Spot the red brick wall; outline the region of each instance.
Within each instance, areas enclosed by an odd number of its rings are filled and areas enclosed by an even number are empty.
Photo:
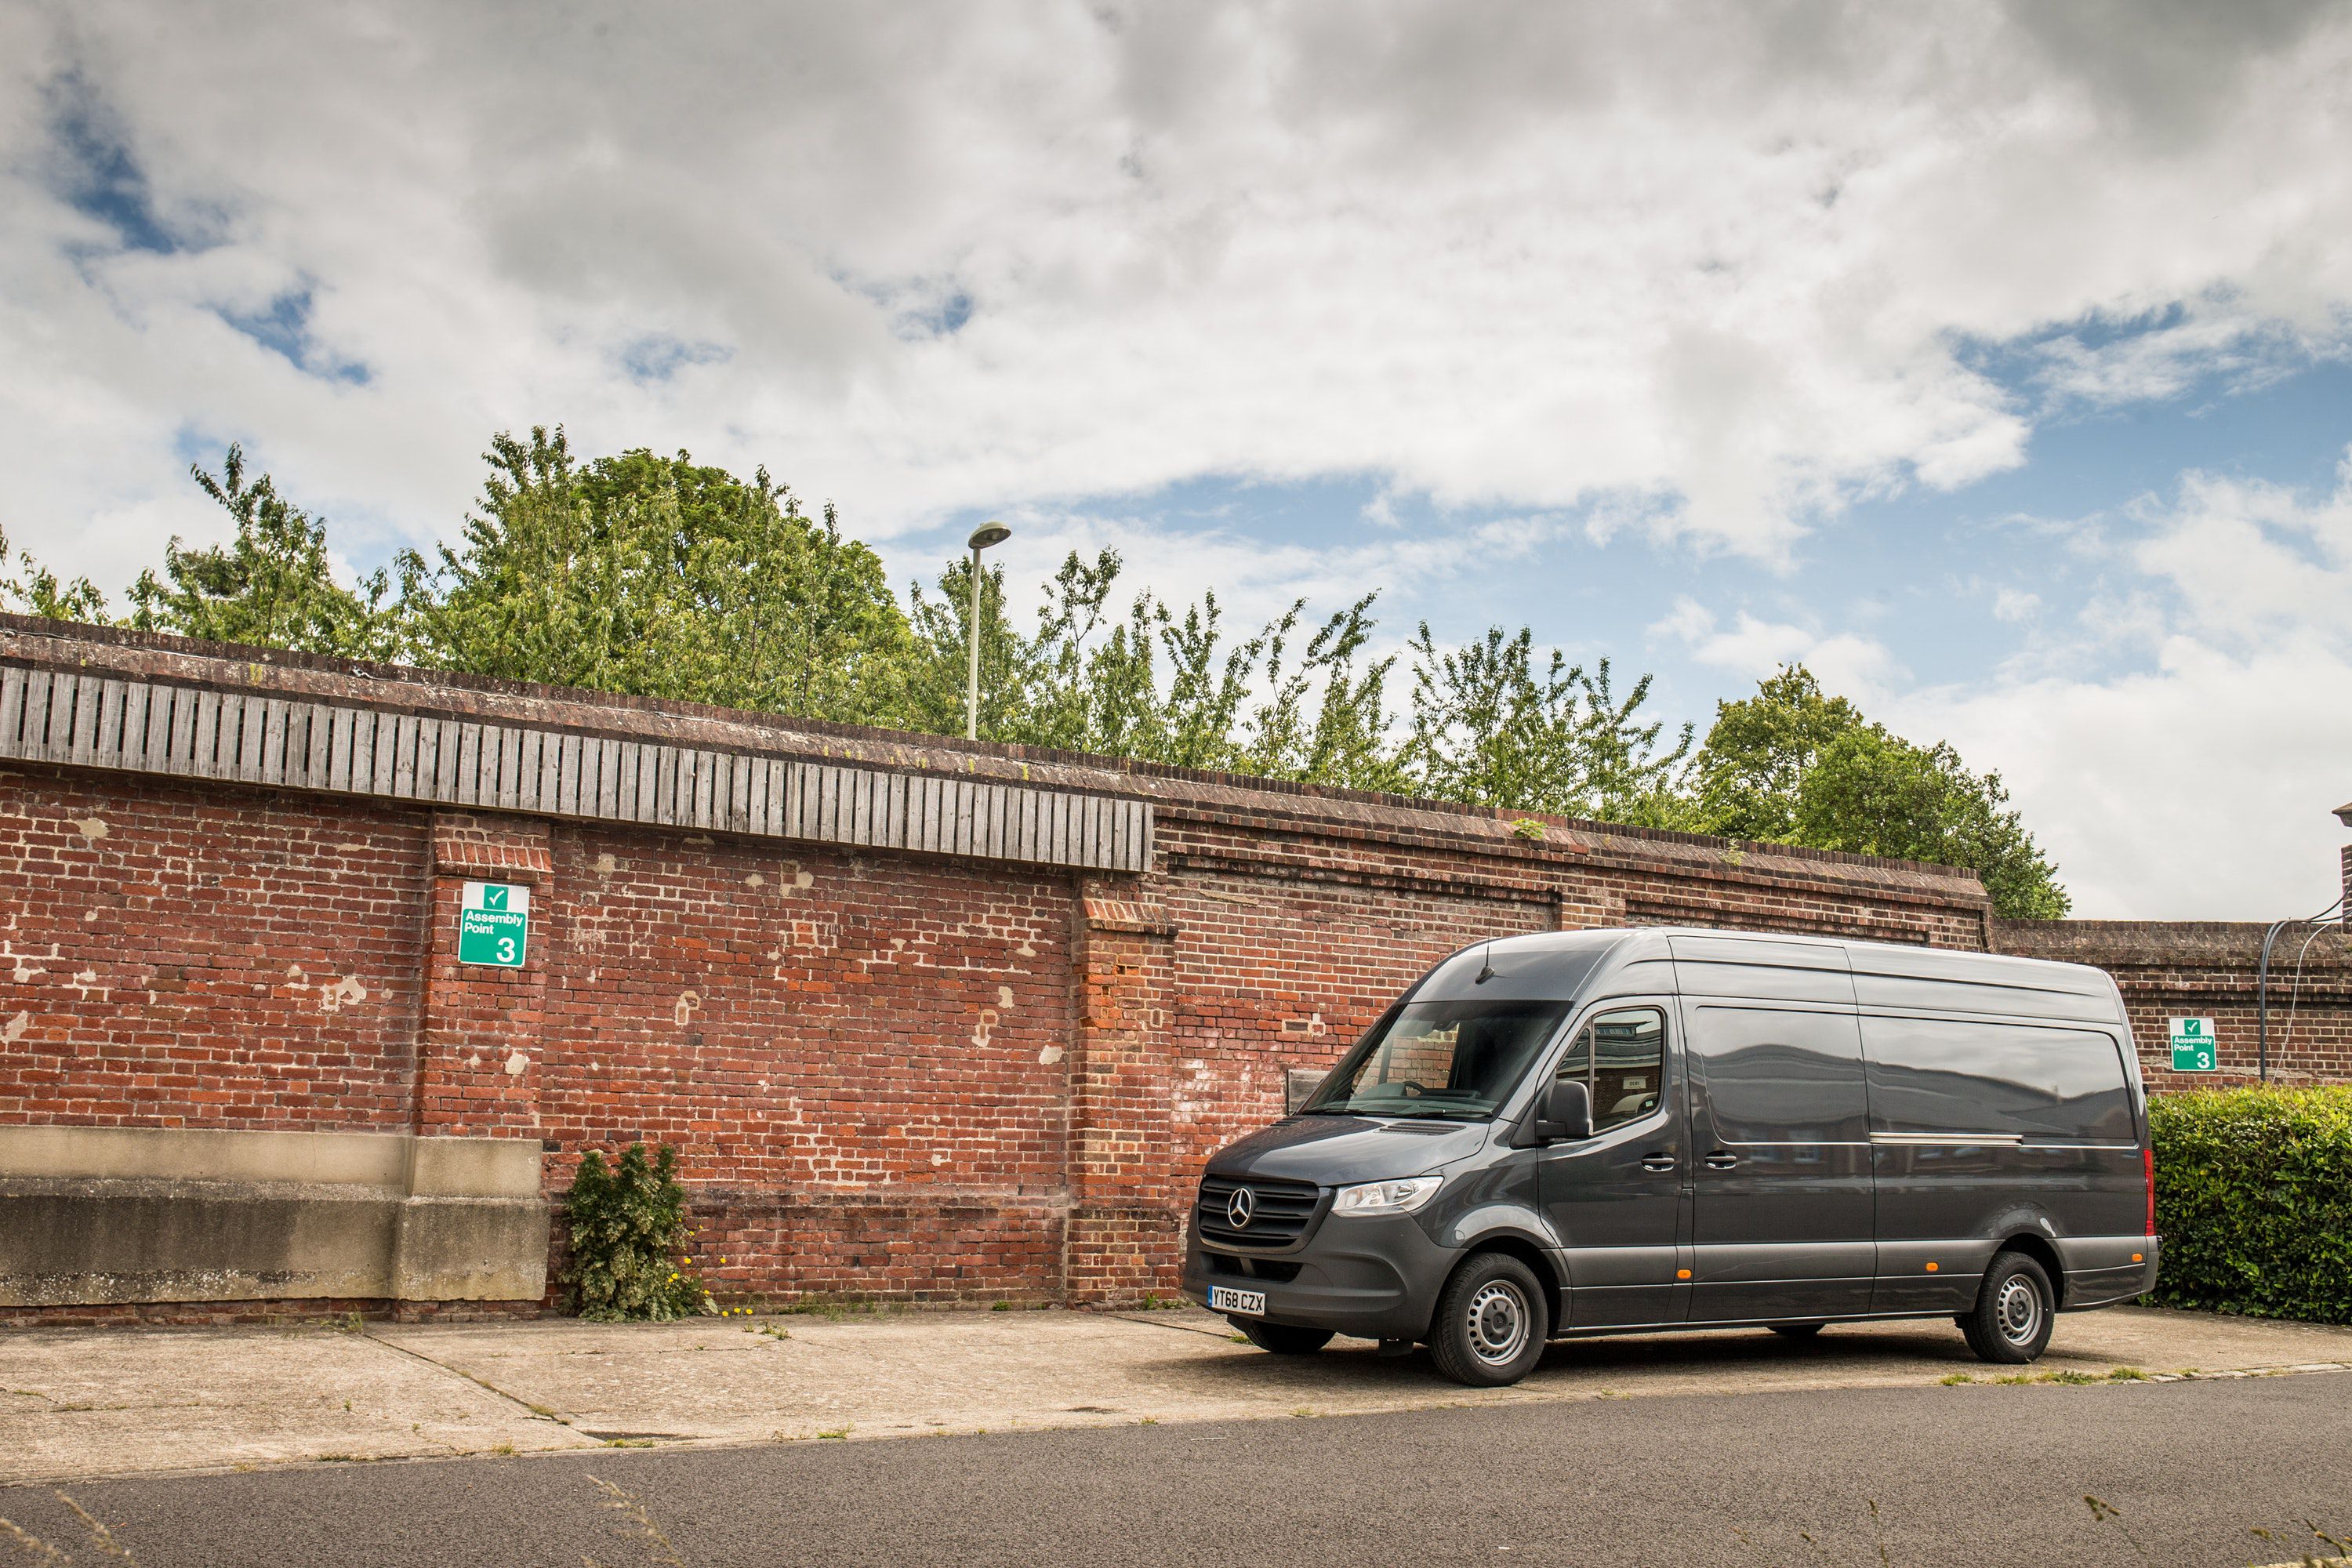
[[[1661,921],[1853,934],[1965,949],[1987,945],[1987,913],[1972,882],[1930,869],[1553,823],[1532,840],[1484,816],[1198,780],[1151,781],[1159,821],[1154,873],[1132,879],[616,825],[457,812],[66,768],[0,766],[0,1121],[492,1133],[542,1142],[550,1194],[564,1189],[582,1151],[645,1138],[677,1145],[696,1202],[698,1261],[729,1300],[844,1295],[930,1300],[1128,1300],[1173,1289],[1182,1215],[1202,1158],[1281,1112],[1286,1068],[1326,1067],[1430,963],[1484,936]],[[2106,964],[2122,977],[2155,1082],[2166,1083],[2161,1016],[2189,1011],[2220,1017],[2227,1065],[2252,1068],[2247,929],[2058,924],[2000,928],[1995,945]],[[2313,944],[2293,1027],[2277,1026],[2280,1077],[2352,1077],[2352,969],[2335,935]],[[469,877],[533,887],[530,963],[516,973],[455,963],[457,892]]]
[[[689,1178],[706,1187],[706,1267],[723,1287],[752,1294],[865,1291],[915,1297],[1047,1292],[1058,1287],[1058,1261],[1034,1248],[983,1247],[1012,1222],[976,1217],[1009,1206],[1029,1230],[1066,1188],[1073,888],[1066,882],[966,863],[927,862],[679,835],[562,825],[555,828],[552,882],[542,899],[550,969],[538,1130],[561,1146],[550,1180],[564,1185],[579,1149],[644,1140],[677,1145]]]
[[[429,848],[423,818],[360,803],[235,788],[0,768],[0,1122],[350,1131],[405,1127],[411,1114]]]
[[[2263,1052],[2257,980],[2265,926],[2256,922],[1998,922],[1994,939],[1999,951],[2102,966],[2116,977],[2130,1016],[2144,1077],[2154,1092],[2259,1082]],[[2268,1076],[2272,1082],[2293,1084],[2352,1081],[2352,951],[2341,929],[2288,926],[2273,946],[2269,982]],[[2177,1073],[2171,1069],[2168,1021],[2177,1016],[2213,1018],[2219,1070]]]

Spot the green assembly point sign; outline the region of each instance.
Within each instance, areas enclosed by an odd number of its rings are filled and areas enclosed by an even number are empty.
[[[2209,1017],[2172,1017],[2168,1022],[2173,1069],[2177,1071],[2214,1071],[2218,1066],[2213,1021]]]
[[[457,959],[460,963],[520,968],[525,963],[529,921],[530,886],[469,881],[463,888],[459,921]]]

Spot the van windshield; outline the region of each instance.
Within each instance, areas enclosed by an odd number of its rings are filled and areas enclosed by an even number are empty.
[[[1569,1009],[1564,1002],[1467,1001],[1409,1003],[1360,1042],[1302,1107],[1301,1114],[1354,1115],[1470,1120],[1489,1119],[1553,1035]]]

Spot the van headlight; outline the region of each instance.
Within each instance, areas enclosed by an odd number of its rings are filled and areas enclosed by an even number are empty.
[[[1408,1214],[1424,1205],[1443,1184],[1443,1175],[1426,1175],[1412,1178],[1357,1184],[1339,1189],[1332,1211],[1335,1215],[1377,1215]]]

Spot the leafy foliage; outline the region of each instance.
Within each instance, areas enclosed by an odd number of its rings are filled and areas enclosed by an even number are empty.
[[[1801,666],[1790,666],[1762,680],[1754,697],[1720,703],[1696,765],[1696,814],[1708,831],[1733,837],[1769,842],[1798,842],[1797,795],[1806,776],[1837,738],[1866,726],[1862,715],[1843,698],[1826,698],[1814,677]]]
[[[1008,615],[1002,567],[980,575],[981,735],[992,740],[1349,788],[1402,792],[1517,813],[1537,812],[1958,865],[1977,871],[2001,916],[2055,919],[2070,902],[1996,773],[1975,774],[1949,744],[1916,745],[1872,721],[1799,665],[1778,670],[1747,698],[1721,702],[1703,742],[1644,716],[1653,684],[1645,674],[1620,693],[1608,658],[1588,668],[1500,626],[1459,647],[1441,646],[1424,622],[1402,653],[1374,658],[1373,594],[1316,624],[1302,599],[1255,630],[1235,637],[1214,592],[1183,607],[1123,587],[1120,556],[1066,556],[1027,630]],[[845,535],[830,503],[813,518],[762,469],[751,479],[641,448],[581,462],[560,427],[493,437],[483,493],[455,546],[400,557],[397,597],[383,572],[346,587],[331,573],[322,523],[284,500],[268,474],[247,483],[241,447],[230,447],[221,479],[194,468],[197,483],[236,520],[235,539],[208,550],[168,546],[163,574],[143,573],[132,591],[134,626],[224,640],[412,662],[507,678],[947,734],[963,732],[973,567],[961,558],[899,602],[871,550]],[[103,620],[104,596],[84,579],[67,584],[25,559],[22,578],[0,580],[0,602],[65,618]],[[1391,696],[1410,659],[1402,712]]]
[[[1221,607],[1213,592],[1179,615],[1149,593],[1138,594],[1121,618],[1108,608],[1123,565],[1116,552],[1104,551],[1090,563],[1073,552],[1045,591],[1034,634],[1023,635],[1004,614],[1002,570],[987,570],[982,576],[982,734],[994,740],[1364,788],[1394,787],[1402,778],[1386,751],[1385,685],[1393,660],[1361,662],[1371,630],[1369,596],[1333,616],[1309,636],[1297,664],[1288,663],[1305,606],[1302,601],[1248,637],[1227,646]],[[910,594],[918,668],[908,685],[915,727],[953,734],[964,729],[971,576],[968,562],[958,562],[941,575],[935,598],[918,586]]]
[[[649,1160],[642,1143],[631,1143],[609,1167],[596,1150],[584,1154],[564,1204],[570,1232],[571,1264],[568,1279],[580,1316],[597,1321],[668,1321],[716,1310],[687,1261],[686,1195],[676,1177],[677,1156],[666,1143]]]
[[[2160,1277],[2153,1299],[2165,1304],[2316,1322],[2352,1323],[2352,1085],[2306,1089],[2249,1089],[2153,1096],[2149,1109],[2155,1153],[2158,1226],[2163,1237]]]
[[[403,649],[399,607],[387,604],[389,576],[380,571],[352,590],[335,582],[328,558],[323,523],[284,500],[268,474],[247,484],[242,448],[232,444],[217,479],[197,465],[190,469],[198,485],[236,520],[236,536],[226,545],[187,551],[175,535],[167,544],[163,577],[145,570],[131,589],[132,627],[207,639],[360,658],[395,658]]]
[[[104,594],[84,577],[63,583],[53,572],[39,564],[28,552],[17,556],[22,577],[0,576],[0,605],[16,612],[55,619],[101,625],[109,624]],[[9,549],[5,530],[0,530],[0,573],[6,573]]]
[[[2053,867],[2025,829],[1998,773],[1975,774],[1947,742],[1921,748],[1869,721],[1844,698],[1828,698],[1803,666],[1790,666],[1765,679],[1753,698],[1722,703],[1694,767],[1697,785],[1688,825],[1726,836],[1960,866],[1978,872],[1998,914],[2013,920],[2063,917],[2071,905]]]
[[[747,484],[719,468],[637,450],[578,465],[561,429],[534,428],[527,444],[503,433],[494,438],[479,513],[467,518],[459,548],[441,547],[435,565],[412,553],[403,560],[404,592],[420,658],[443,668],[593,689],[694,700],[831,720],[903,723],[908,629],[875,555],[860,542],[843,539],[832,508],[813,521],[762,469]]]
[[[1622,700],[1615,697],[1606,658],[1590,674],[1555,649],[1539,668],[1529,628],[1507,637],[1500,626],[1459,650],[1440,650],[1424,621],[1411,647],[1415,658],[1411,734],[1399,760],[1412,784],[1427,795],[1504,808],[1622,820],[1671,816],[1664,802],[1677,794],[1678,772],[1691,751],[1692,734],[1687,726],[1664,754],[1658,750],[1662,723],[1640,724],[1637,712],[1649,695],[1650,678],[1644,675]]]

